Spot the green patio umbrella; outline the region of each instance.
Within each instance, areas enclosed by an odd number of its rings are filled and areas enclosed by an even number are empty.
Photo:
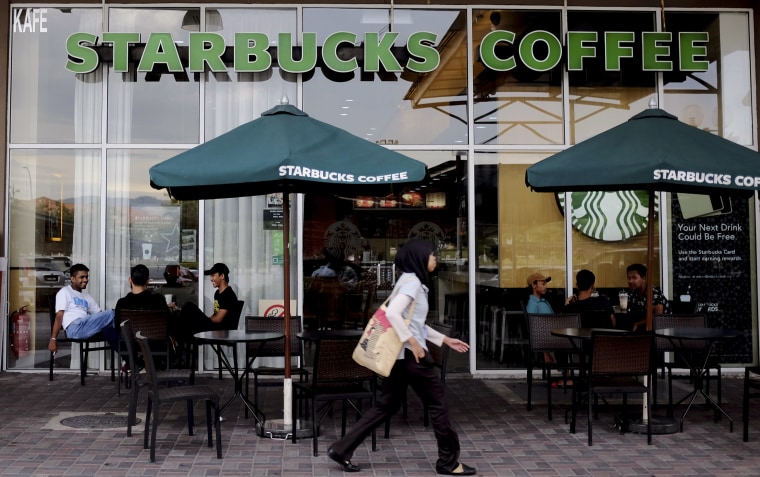
[[[194,148],[184,152],[151,167],[149,172],[151,186],[157,189],[166,188],[172,198],[180,200],[215,199],[260,195],[283,192],[284,288],[284,304],[290,303],[289,244],[289,193],[312,193],[354,195],[387,195],[428,179],[426,167],[423,163],[315,119],[287,102],[287,98],[283,98],[283,103],[263,113],[260,118],[249,122]],[[291,419],[290,307],[285,305],[285,390],[285,424],[289,424]]]
[[[760,187],[760,153],[682,122],[672,115],[650,103],[651,108],[640,113],[623,123],[530,166],[526,172],[526,184],[534,190],[544,192],[645,190],[649,192],[647,267],[652,269],[654,243],[654,192],[659,191],[710,194],[718,191],[731,195],[749,196]],[[647,281],[647,301],[652,302],[652,279]],[[652,309],[647,306],[647,328],[652,329]]]

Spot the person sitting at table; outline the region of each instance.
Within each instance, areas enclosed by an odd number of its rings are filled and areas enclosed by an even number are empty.
[[[530,314],[553,314],[554,311],[550,303],[546,300],[545,295],[547,291],[546,284],[551,281],[551,277],[546,277],[540,273],[532,273],[527,279],[528,288],[531,294],[526,305],[526,312]]]
[[[570,313],[577,313],[582,315],[586,312],[599,311],[605,311],[604,316],[609,315],[610,324],[614,329],[617,324],[613,308],[609,298],[604,295],[594,295],[595,283],[595,277],[594,273],[586,269],[582,269],[576,275],[576,279],[577,293],[568,298],[563,311]],[[605,324],[603,327],[610,326]]]
[[[237,307],[238,298],[229,283],[230,270],[224,263],[215,263],[210,270],[204,271],[204,275],[209,276],[211,284],[217,289],[214,295],[214,313],[209,317],[193,303],[189,302],[183,305],[180,313],[171,317],[169,323],[169,333],[177,342],[177,348],[183,350],[189,347],[195,334],[202,331],[221,330],[229,329],[228,320],[233,319],[232,315]]]
[[[542,274],[537,272],[530,275],[527,279],[528,288],[530,293],[526,307],[526,313],[533,314],[554,314],[554,311],[550,303],[546,300],[545,295],[547,291],[546,284],[551,281],[551,277],[547,277]],[[551,363],[555,362],[555,359],[550,352],[544,352],[544,362]]]
[[[151,291],[148,287],[150,282],[149,273],[149,269],[144,264],[138,264],[131,268],[128,280],[131,290],[128,294],[118,300],[115,307],[115,313],[116,327],[121,323],[120,310],[162,310],[166,311],[168,317],[169,308],[164,297]],[[122,373],[128,369],[128,364],[125,360],[122,364]],[[139,362],[138,357],[134,356],[135,362]]]
[[[647,266],[637,263],[627,267],[627,280],[629,288],[628,293],[628,304],[627,315],[631,317],[630,321],[637,320],[631,326],[631,331],[646,330],[646,306]],[[671,309],[669,301],[660,288],[652,286],[653,294],[652,308],[653,314],[671,314]]]

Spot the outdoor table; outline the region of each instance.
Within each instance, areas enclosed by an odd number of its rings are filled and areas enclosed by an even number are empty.
[[[196,344],[209,344],[217,355],[221,365],[230,373],[234,381],[234,393],[226,403],[220,408],[220,416],[227,409],[236,397],[240,399],[257,420],[258,424],[263,426],[265,415],[257,406],[248,399],[245,391],[244,382],[251,369],[251,365],[267,341],[283,339],[284,334],[275,332],[252,332],[236,330],[216,330],[197,333],[194,336]],[[244,343],[259,343],[258,347],[250,352],[244,367],[241,372],[238,360],[237,345]],[[232,363],[225,353],[225,347],[230,347],[232,351]]]
[[[340,340],[344,339],[349,340],[359,340],[363,333],[363,330],[349,329],[340,329],[336,330],[305,330],[296,334],[297,338],[305,341],[316,342],[322,340]]]
[[[626,333],[626,330],[601,328],[600,328],[556,328],[551,330],[551,335],[555,336],[568,338],[583,361],[583,365],[588,365],[588,359],[589,352],[588,348],[585,344],[589,342],[593,333],[599,332],[614,333]]]
[[[733,420],[720,405],[713,400],[703,389],[704,380],[715,345],[718,341],[730,339],[740,336],[740,332],[732,329],[710,328],[703,327],[685,328],[669,328],[654,330],[655,336],[667,338],[679,352],[678,354],[690,370],[695,388],[683,398],[673,405],[676,406],[689,399],[688,404],[680,419],[680,431],[683,432],[683,423],[694,401],[698,395],[703,396],[706,401],[715,411],[715,421],[718,421],[718,411],[730,421],[730,432],[733,432]],[[693,346],[689,347],[689,342],[702,341],[706,342],[706,347],[695,351]],[[704,359],[700,359],[703,355]]]

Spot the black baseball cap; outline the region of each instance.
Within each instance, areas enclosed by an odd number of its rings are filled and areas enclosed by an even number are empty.
[[[216,263],[208,270],[204,270],[204,275],[209,275],[217,273],[218,274],[223,274],[228,277],[230,272],[228,267],[223,263]]]

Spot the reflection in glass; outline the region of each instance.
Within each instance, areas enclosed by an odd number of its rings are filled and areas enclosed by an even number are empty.
[[[750,50],[748,16],[744,13],[680,13],[666,14],[667,28],[675,33],[682,31],[709,31],[711,46],[708,50],[709,69],[705,72],[692,73],[670,72],[664,74],[664,103],[663,108],[686,123],[729,139],[740,144],[753,145],[753,125],[751,102]]]
[[[48,300],[67,284],[69,267],[75,262],[85,263],[92,271],[93,277],[99,268],[100,258],[100,150],[73,149],[69,150],[54,149],[34,150],[10,150],[9,169],[9,221],[12,225],[9,231],[8,277],[10,310],[16,310],[27,304],[31,320],[29,353],[17,358],[10,349],[7,356],[10,369],[27,369],[48,366],[50,356],[47,347],[50,336],[50,324]],[[56,361],[56,366],[78,368],[78,354],[70,355],[70,346],[60,346]],[[89,283],[88,292],[100,302],[100,279],[96,278]],[[88,366],[99,367],[98,357],[93,357]],[[55,237],[50,234],[53,223],[57,233]]]
[[[570,144],[578,143],[627,120],[634,115],[648,108],[649,101],[656,93],[656,73],[642,71],[642,60],[641,31],[655,31],[655,18],[652,12],[619,11],[615,12],[585,11],[568,11],[568,30],[573,31],[597,32],[599,38],[604,38],[605,31],[617,31],[634,32],[633,58],[621,58],[621,67],[619,71],[605,71],[605,57],[600,54],[593,58],[585,58],[582,71],[569,71],[570,90],[570,118]]]
[[[500,58],[516,57],[517,66],[510,71],[500,72],[486,67],[477,54],[474,59],[475,144],[560,144],[564,143],[563,128],[563,111],[561,82],[563,66],[559,65],[547,72],[536,72],[520,62],[514,45],[499,44],[495,52]],[[561,20],[559,12],[515,10],[477,10],[473,11],[473,47],[476,51],[485,36],[495,30],[506,30],[516,34],[515,45],[528,33],[538,30],[548,31],[560,39]],[[539,43],[535,52],[537,57],[544,57],[547,52],[540,49],[545,44]]]
[[[101,37],[102,25],[102,9],[66,8],[47,8],[48,31],[44,33],[13,32],[10,65],[10,143],[84,143],[91,144],[100,142],[102,101],[102,69],[87,74],[73,74],[65,68],[65,52],[61,50],[68,36],[76,32],[88,32]]]
[[[406,70],[400,74],[383,71],[376,73],[365,73],[358,70],[350,73],[338,74],[318,66],[313,75],[304,77],[304,110],[312,116],[372,141],[394,144],[467,144],[467,114],[466,105],[467,83],[467,58],[465,12],[453,10],[410,10],[394,9],[393,24],[388,10],[304,8],[304,32],[317,32],[317,44],[322,44],[329,34],[339,31],[354,32],[361,43],[366,32],[386,33],[390,31],[399,33],[395,46],[403,48],[412,32],[427,31],[437,35],[437,48],[441,57],[441,64],[434,72],[419,74]]]
[[[110,69],[108,77],[108,142],[123,144],[136,143],[159,144],[195,144],[199,142],[200,86],[198,74],[160,71],[160,66],[148,73],[137,72],[137,63],[130,63],[128,73],[113,73],[111,63],[104,66]],[[186,51],[190,32],[181,28],[185,10],[111,8],[109,20],[109,32],[140,32],[142,44],[147,42],[151,33],[159,32],[171,34],[178,47],[181,57]]]
[[[172,290],[166,292],[175,296],[175,302],[180,306],[187,302],[197,303],[198,277],[197,242],[190,240],[183,242],[184,236],[197,237],[198,225],[198,201],[176,201],[170,198],[166,190],[156,190],[150,187],[148,170],[151,166],[176,154],[175,150],[132,150],[109,150],[107,158],[106,237],[106,305],[113,307],[118,299],[131,291],[127,280],[131,267],[138,264],[145,264],[150,270],[150,288],[157,293],[164,294],[164,288],[169,285],[165,272],[179,266],[176,270],[184,272],[184,276],[171,284]]]

